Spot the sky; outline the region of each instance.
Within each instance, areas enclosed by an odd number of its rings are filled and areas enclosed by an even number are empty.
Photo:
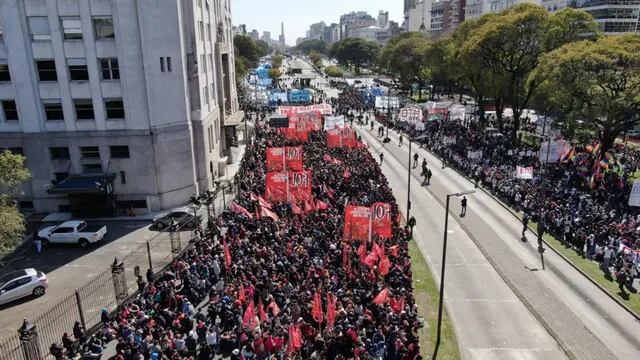
[[[328,25],[333,22],[338,23],[340,15],[354,11],[366,11],[376,19],[380,10],[389,11],[389,19],[402,24],[404,2],[400,0],[231,0],[232,19],[233,25],[246,24],[248,33],[254,29],[258,30],[262,36],[263,31],[271,31],[271,39],[278,39],[280,32],[280,24],[284,21],[285,38],[287,45],[294,45],[297,37],[303,37],[311,24],[323,21]]]

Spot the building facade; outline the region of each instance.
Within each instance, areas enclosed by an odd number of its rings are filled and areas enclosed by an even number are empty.
[[[4,0],[0,2],[0,26],[3,32],[0,44],[0,63],[6,64],[7,76],[0,77],[0,147],[21,150],[34,177],[23,188],[19,202],[22,210],[40,212],[71,211],[78,214],[105,216],[116,213],[116,209],[134,209],[136,214],[184,205],[191,195],[213,186],[214,180],[225,173],[235,132],[244,114],[239,110],[236,90],[230,0],[202,0],[178,2],[146,0]]]
[[[607,34],[614,34],[628,32],[640,33],[640,0],[569,0],[568,6],[586,11],[592,15],[596,23],[598,23],[600,30]]]
[[[362,11],[353,12],[340,16],[340,38],[343,39],[349,37],[355,37],[354,32],[358,29],[376,25],[377,20],[372,17],[366,12]]]
[[[414,5],[415,7],[408,10],[406,18],[407,20],[407,30],[410,31],[429,33],[431,26],[431,13],[433,2],[433,0],[423,0],[418,2]]]

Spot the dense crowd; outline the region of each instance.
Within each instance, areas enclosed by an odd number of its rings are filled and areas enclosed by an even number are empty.
[[[139,277],[140,294],[111,317],[105,309],[102,316],[103,328],[89,341],[97,344],[117,340],[117,359],[211,359],[220,355],[234,359],[419,359],[417,330],[421,327],[412,291],[412,277],[408,252],[408,230],[394,222],[393,238],[385,240],[375,238],[368,242],[342,240],[343,211],[346,203],[364,205],[379,201],[392,204],[393,219],[397,219],[397,208],[390,189],[379,167],[366,149],[328,149],[323,132],[311,133],[308,143],[303,143],[305,168],[313,170],[313,193],[315,200],[329,206],[310,209],[306,215],[296,214],[288,203],[269,203],[259,195],[265,192],[265,149],[269,146],[293,145],[276,132],[258,126],[255,140],[248,147],[238,175],[240,194],[233,205],[234,211],[225,211],[218,219],[216,225],[204,231],[197,231],[191,247],[170,265],[169,269],[155,276],[148,274],[146,283]],[[386,276],[375,266],[365,264],[365,257],[381,255],[380,250],[392,261]],[[61,351],[56,357],[63,358],[65,352]]]
[[[640,152],[617,145],[606,154],[607,158],[592,144],[574,147],[560,160],[543,167],[537,156],[538,148],[531,147],[520,140],[491,131],[478,122],[447,121],[427,122],[424,130],[416,130],[408,123],[387,123],[411,137],[427,135],[420,143],[443,159],[443,166],[451,166],[488,189],[506,203],[541,224],[539,229],[549,233],[586,256],[601,263],[603,271],[615,273],[618,282],[631,288],[640,271],[640,213],[638,209],[627,205],[632,184],[631,180],[640,166]],[[516,166],[527,167],[532,166],[536,175],[532,180],[517,179]],[[469,159],[469,152],[482,151],[480,159]],[[444,144],[444,138],[454,136],[458,139],[455,144]]]

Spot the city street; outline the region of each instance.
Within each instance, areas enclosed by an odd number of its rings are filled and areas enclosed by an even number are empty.
[[[526,243],[519,241],[522,223],[485,192],[478,189],[476,193],[468,196],[468,213],[463,219],[451,216],[459,212],[459,199],[452,198],[449,230],[449,241],[445,300],[455,326],[463,353],[468,357],[496,358],[501,354],[506,358],[555,358],[563,355],[548,333],[553,332],[562,345],[586,356],[581,358],[607,359],[607,349],[620,359],[637,359],[640,355],[640,324],[617,304],[552,251],[545,252],[546,271],[541,271],[539,255],[536,250],[536,239],[530,234]],[[447,193],[473,189],[473,184],[451,169],[441,169],[441,162],[426,151],[413,146],[420,156],[420,163],[425,156],[433,173],[432,186],[421,187],[420,167],[412,170],[412,214],[417,220],[418,242],[434,274],[439,280],[444,209],[442,201]],[[382,147],[380,139],[363,127],[358,130],[373,152],[386,154],[382,166],[403,211],[406,205],[408,142],[398,147],[399,136],[394,132],[390,132],[391,142]],[[537,299],[544,294],[528,292],[534,285],[545,291],[543,300]],[[600,352],[597,357],[586,357],[595,352]],[[478,248],[478,242],[483,248],[482,254]],[[537,317],[532,316],[531,309],[537,313]]]

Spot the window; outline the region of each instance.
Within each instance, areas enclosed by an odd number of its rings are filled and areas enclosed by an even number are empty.
[[[125,119],[125,114],[124,107],[122,99],[111,99],[109,100],[105,100],[105,107],[106,111],[107,119]]]
[[[101,173],[102,171],[102,165],[100,164],[85,164],[82,166],[83,172],[84,173]]]
[[[25,210],[33,210],[34,208],[34,206],[33,201],[19,201],[19,205],[20,209]]]
[[[167,71],[170,72],[172,71],[171,61],[171,57],[166,57],[167,67]]]
[[[75,59],[67,59],[68,66],[70,78],[73,81],[84,81],[89,79],[87,66],[86,59],[82,58]]]
[[[79,40],[83,39],[81,21],[79,17],[72,17],[68,18],[63,18],[61,22],[62,22],[62,26],[65,40]]]
[[[65,172],[56,172],[55,174],[54,172],[55,181],[59,183],[60,182],[64,181],[69,175],[69,173]]]
[[[210,92],[211,98],[213,101],[214,97],[214,85],[212,82],[210,85]]]
[[[118,59],[116,58],[110,58],[108,59],[102,59],[100,60],[102,79],[105,80],[115,80],[120,79]]]
[[[125,171],[120,171],[121,184],[126,184],[126,180]]]
[[[74,102],[76,117],[79,120],[94,119],[94,112],[92,103],[92,99],[75,99]]]
[[[211,24],[209,24],[211,23],[207,24],[207,29],[208,39],[209,41],[213,41],[211,29]]]
[[[41,81],[56,81],[58,80],[56,71],[55,60],[37,60],[36,63],[39,79]]]
[[[161,72],[165,72],[165,59],[164,57],[160,57],[160,64]]]
[[[199,40],[204,41],[204,26],[202,21],[198,21],[199,31]]]
[[[86,147],[80,147],[80,148],[82,159],[99,159],[100,157],[99,147],[97,146],[90,146]]]
[[[0,42],[3,42],[3,32],[1,24],[0,25]]]
[[[3,100],[2,103],[2,108],[3,106],[5,116],[5,120],[9,121],[14,120],[19,120],[16,104],[14,100]]]
[[[204,100],[208,107],[209,104],[209,101],[208,86],[204,86],[203,89],[203,96]]]
[[[36,16],[28,18],[28,24],[31,37],[32,40],[37,41],[47,40],[51,40],[49,24],[48,18],[45,16]]]
[[[50,155],[52,160],[57,160],[70,159],[70,155],[68,147],[50,147],[49,149]]]
[[[110,146],[110,150],[111,158],[128,158],[130,157],[129,153],[129,149],[127,145],[123,146]]]
[[[63,109],[60,100],[53,99],[51,100],[43,100],[45,115],[47,121],[64,120]]]
[[[99,18],[93,18],[93,22],[95,35],[96,39],[111,39],[115,38],[114,30],[113,25],[113,21],[112,17],[101,17]]]
[[[206,63],[206,55],[202,54],[204,55],[201,55],[201,67],[200,67],[202,72],[205,73],[207,72]]]
[[[0,59],[0,82],[5,81],[11,81],[8,62],[6,59]]]

